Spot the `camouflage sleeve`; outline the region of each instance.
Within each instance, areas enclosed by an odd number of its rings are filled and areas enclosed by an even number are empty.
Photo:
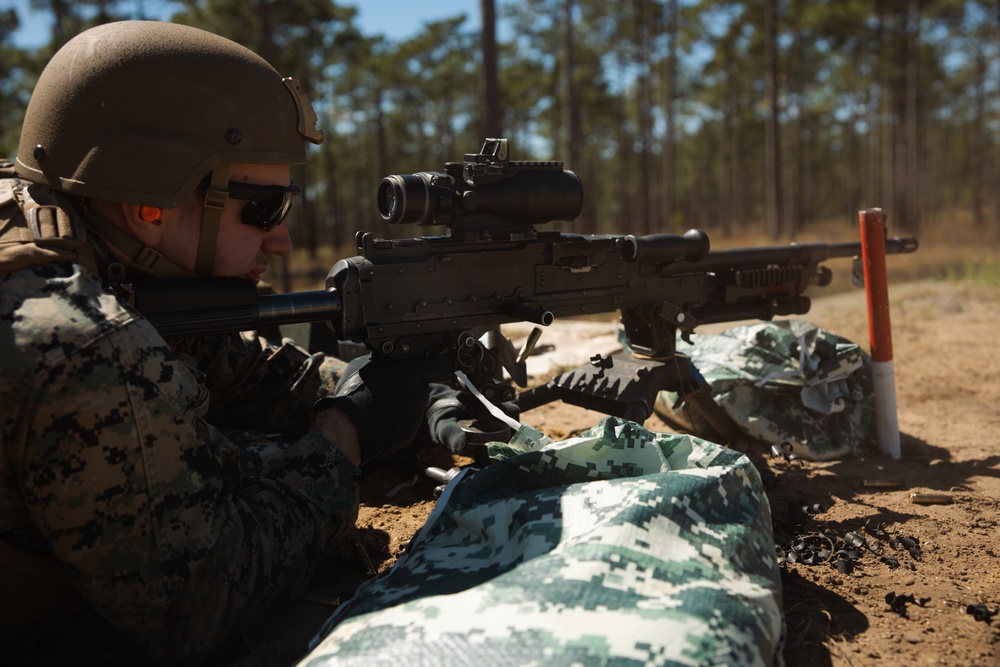
[[[310,354],[287,338],[275,343],[253,332],[239,334],[195,337],[172,340],[171,345],[176,353],[190,360],[204,375],[202,382],[212,394],[209,411],[205,416],[208,421],[222,428],[252,429],[298,436],[308,430],[313,402],[330,393],[346,363],[322,353]]]
[[[358,469],[324,438],[312,432],[289,444],[282,454],[252,473],[241,472],[237,448],[202,418],[208,393],[186,364],[180,362],[147,321],[138,320],[101,331],[93,340],[68,340],[44,350],[45,370],[25,385],[16,441],[7,443],[7,452],[33,522],[90,603],[115,626],[133,635],[170,664],[205,655],[237,629],[251,624],[277,602],[299,595],[315,568],[357,516]]]

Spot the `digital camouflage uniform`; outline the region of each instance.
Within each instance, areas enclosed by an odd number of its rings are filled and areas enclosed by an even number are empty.
[[[315,568],[355,519],[358,501],[357,468],[324,437],[308,431],[312,402],[331,391],[341,362],[318,355],[311,356],[287,341],[277,345],[250,334],[165,342],[153,326],[104,288],[100,279],[79,263],[51,260],[52,250],[30,244],[16,245],[20,268],[25,254],[38,253],[34,267],[13,269],[0,248],[0,416],[3,455],[0,459],[0,540],[37,554],[53,556],[89,604],[113,624],[148,646],[154,655],[170,663],[203,657],[239,628],[247,627],[274,605],[301,592]],[[0,210],[5,240],[25,221],[13,214],[20,186],[0,179]],[[244,446],[224,434],[232,428],[272,435],[269,446]]]
[[[523,424],[509,445],[490,444],[490,456],[497,460],[482,470],[456,477],[442,495],[434,512],[392,570],[367,584],[335,613],[299,667],[430,665],[605,665],[780,666],[783,632],[780,577],[774,549],[769,506],[757,471],[744,455],[692,436],[655,433],[624,419],[609,417],[579,436],[556,443]]]

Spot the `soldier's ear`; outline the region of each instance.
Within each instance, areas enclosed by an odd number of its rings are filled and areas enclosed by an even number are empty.
[[[163,216],[164,211],[157,207],[123,204],[122,209],[129,234],[145,245],[151,247],[156,247],[162,239],[165,227]]]

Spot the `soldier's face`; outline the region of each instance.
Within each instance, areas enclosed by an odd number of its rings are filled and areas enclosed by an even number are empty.
[[[244,223],[240,215],[248,200],[235,199],[231,197],[227,200],[221,220],[215,258],[211,275],[222,277],[242,277],[258,283],[273,256],[288,254],[293,247],[286,223],[278,224],[269,231]],[[182,213],[170,251],[165,253],[187,269],[193,270],[199,242],[203,205],[197,198],[191,206],[182,207]],[[275,185],[286,186],[291,182],[288,165],[232,164],[229,181],[259,185]]]

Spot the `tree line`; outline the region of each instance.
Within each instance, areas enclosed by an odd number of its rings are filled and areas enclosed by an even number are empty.
[[[411,38],[395,41],[359,29],[355,5],[331,0],[180,0],[170,3],[169,20],[203,28],[240,42],[304,83],[328,138],[294,175],[307,189],[295,210],[292,228],[296,243],[309,249],[349,246],[358,228],[392,236],[420,235],[420,231],[387,227],[377,214],[374,192],[387,174],[437,170],[480,147],[485,137],[508,136],[513,159],[562,160],[585,184],[585,211],[564,231],[649,233],[699,227],[724,235],[757,226],[776,239],[793,239],[814,223],[841,219],[854,225],[858,209],[881,206],[897,231],[914,232],[963,214],[985,229],[1000,229],[1000,0],[625,0],[480,0],[477,18],[456,11],[454,17],[425,23]],[[52,16],[51,40],[39,49],[18,49],[10,37],[22,19],[14,9],[0,10],[0,146],[3,155],[14,156],[24,107],[41,68],[56,49],[87,26],[125,18],[147,18],[134,0],[32,0],[33,7]]]

